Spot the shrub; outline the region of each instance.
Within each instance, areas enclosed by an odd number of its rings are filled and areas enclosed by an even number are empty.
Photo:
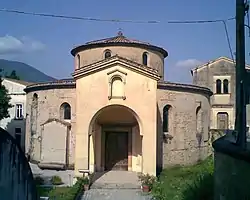
[[[214,183],[213,174],[207,173],[204,174],[199,176],[193,183],[188,185],[187,187],[183,192],[183,200],[213,200],[213,195]]]
[[[89,185],[90,183],[90,178],[86,176],[87,177],[83,177],[82,180],[82,184],[85,185]]]
[[[37,186],[38,185],[43,185],[44,183],[44,179],[42,177],[38,176],[34,178],[34,180]]]
[[[213,194],[213,175],[214,167],[213,158],[212,156],[197,164],[192,166],[182,167],[176,167],[172,168],[164,169],[160,175],[158,181],[153,185],[152,192],[153,197],[157,200],[191,200],[189,199],[196,200],[210,200]]]
[[[57,176],[53,176],[51,179],[51,183],[54,185],[59,185],[63,184],[61,177]]]

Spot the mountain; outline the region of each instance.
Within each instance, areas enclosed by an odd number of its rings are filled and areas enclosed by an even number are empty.
[[[0,59],[0,69],[3,69],[2,75],[4,76],[6,74],[10,75],[10,73],[14,70],[16,71],[16,75],[21,78],[19,79],[21,80],[29,82],[43,82],[56,80],[56,79],[47,75],[31,66],[27,64],[20,62],[16,61],[12,61],[8,60]]]

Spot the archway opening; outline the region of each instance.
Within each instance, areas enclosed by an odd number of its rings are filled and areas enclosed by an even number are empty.
[[[111,105],[101,109],[101,110],[97,112],[95,116],[94,116],[90,125],[91,132],[90,139],[90,160],[89,162],[91,171],[108,171],[113,170],[132,171],[141,172],[142,168],[141,166],[142,160],[142,137],[140,133],[140,126],[138,122],[138,116],[130,108],[120,105]]]

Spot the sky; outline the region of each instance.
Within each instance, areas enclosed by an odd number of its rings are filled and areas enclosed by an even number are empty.
[[[149,42],[152,44],[162,47],[168,51],[169,55],[165,60],[165,80],[175,82],[190,83],[192,79],[190,69],[200,64],[217,58],[223,56],[231,57],[230,51],[228,45],[224,27],[222,23],[200,24],[170,24],[166,21],[179,20],[203,20],[226,19],[235,16],[235,0],[165,0],[159,0],[155,1],[147,0],[108,1],[92,0],[90,1],[84,0],[1,0],[0,9],[13,9],[28,12],[44,13],[53,14],[108,19],[141,20],[146,21],[155,20],[161,22],[157,24],[144,24],[113,22],[100,22],[77,20],[63,19],[16,14],[0,12],[0,58],[12,60],[22,61],[55,78],[70,78],[74,68],[74,63],[70,51],[73,47],[80,45],[93,40],[116,36],[120,28],[126,37]],[[233,52],[235,52],[235,21],[228,21],[227,24],[230,40]],[[250,64],[250,38],[246,31],[246,61]]]

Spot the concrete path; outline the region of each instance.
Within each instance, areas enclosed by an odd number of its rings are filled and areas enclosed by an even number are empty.
[[[133,172],[123,171],[108,171],[110,172],[102,173],[96,173],[93,179],[95,181],[94,182],[91,187],[90,190],[85,192],[81,200],[151,200],[150,196],[142,193],[140,189],[140,180],[139,182],[137,173]]]
[[[106,172],[98,172],[94,174],[93,181],[94,181],[91,187],[93,189],[140,189],[140,187],[141,185],[136,172],[124,171],[110,171]]]
[[[143,193],[139,190],[135,189],[92,189],[90,190],[85,192],[81,200],[151,200],[152,198],[150,196],[142,194]]]

